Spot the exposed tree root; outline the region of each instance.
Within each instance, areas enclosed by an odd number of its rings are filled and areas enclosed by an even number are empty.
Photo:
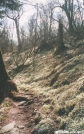
[[[31,101],[26,97],[18,95],[16,95],[13,93],[11,93],[8,97],[12,99],[12,100],[17,102],[22,101]]]

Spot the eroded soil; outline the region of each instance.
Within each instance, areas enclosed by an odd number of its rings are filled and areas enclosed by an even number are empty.
[[[14,121],[16,122],[16,127],[19,128],[20,132],[20,134],[31,134],[32,129],[35,125],[35,121],[34,120],[35,116],[39,110],[39,108],[40,108],[42,104],[41,100],[41,96],[34,96],[33,94],[27,93],[25,94],[24,92],[24,96],[27,96],[28,96],[29,101],[28,102],[24,102],[23,104],[20,102],[15,102],[11,100],[11,104],[12,104],[9,109],[7,114],[4,120],[0,121],[0,126],[4,126]],[[5,133],[8,134],[9,134],[9,132]]]

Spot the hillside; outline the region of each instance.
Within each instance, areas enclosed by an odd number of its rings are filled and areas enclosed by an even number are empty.
[[[53,121],[55,126],[55,130],[61,129],[68,130],[83,130],[84,128],[84,77],[84,57],[83,50],[83,46],[80,50],[80,48],[73,49],[66,52],[69,54],[63,55],[54,56],[54,50],[40,53],[35,55],[34,61],[33,62],[32,57],[28,58],[25,63],[24,66],[17,71],[16,67],[12,58],[11,54],[5,55],[4,54],[4,59],[8,73],[17,85],[19,92],[25,92],[25,94],[29,93],[33,94],[32,98],[33,100],[34,96],[38,97],[38,102],[40,105],[38,111],[40,114],[40,120],[38,115],[35,117],[33,122],[33,124],[35,120],[39,120],[38,123],[34,124],[33,128],[37,128],[41,127],[41,122],[44,121],[44,125],[48,119]],[[11,105],[8,106],[11,107]],[[29,107],[26,108],[29,109]],[[33,108],[36,109],[36,107]]]

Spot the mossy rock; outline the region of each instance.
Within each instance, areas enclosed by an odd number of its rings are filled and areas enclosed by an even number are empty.
[[[32,134],[54,134],[54,130],[55,130],[54,126],[54,122],[50,119],[48,118],[44,120],[41,120],[38,125],[36,125],[36,127],[32,130]]]
[[[57,115],[58,113],[58,116],[62,116],[67,115],[74,109],[75,105],[76,104],[71,104],[73,105],[67,106],[63,107],[65,106],[61,106],[55,109],[54,111]]]

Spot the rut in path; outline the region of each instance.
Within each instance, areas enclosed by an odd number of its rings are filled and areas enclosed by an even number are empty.
[[[2,126],[4,126],[14,121],[15,121],[16,125],[16,126],[14,127],[19,128],[20,134],[31,134],[31,131],[35,124],[34,121],[34,117],[36,113],[36,111],[38,111],[41,106],[41,102],[40,98],[42,97],[38,96],[40,97],[37,97],[32,94],[28,94],[29,101],[23,103],[21,102],[16,102],[12,101],[12,106],[10,108],[10,110],[9,110],[5,120],[2,122]],[[10,133],[5,133],[8,134]]]

